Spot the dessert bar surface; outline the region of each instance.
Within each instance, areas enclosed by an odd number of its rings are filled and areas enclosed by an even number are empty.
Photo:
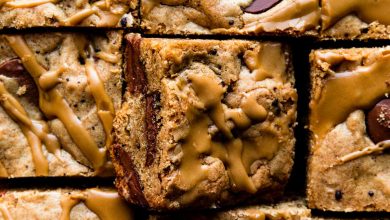
[[[321,37],[327,39],[352,39],[356,38],[361,39],[390,39],[390,0],[342,0],[344,1],[336,0],[321,0],[322,9],[321,10],[322,16],[321,29]]]
[[[121,49],[122,32],[102,32],[90,35],[77,33],[46,33],[15,35],[0,35],[0,177],[62,176],[79,176],[112,175],[112,168],[105,149],[111,145],[111,129],[115,110],[119,108],[121,100]]]
[[[240,0],[236,1],[224,0],[190,0],[186,1],[180,0],[141,0],[141,26],[146,33],[155,34],[182,34],[186,35],[197,34],[218,34],[241,35],[282,34],[295,36],[300,35],[316,35],[319,27],[320,19],[320,9],[318,0],[273,0],[269,1],[261,0]]]
[[[257,199],[270,200],[277,198],[281,194],[289,176],[293,162],[293,152],[295,141],[293,130],[295,125],[297,93],[294,87],[294,80],[289,51],[282,43],[230,40],[225,41],[209,40],[186,40],[142,38],[138,35],[126,35],[126,73],[127,89],[123,104],[114,121],[114,143],[111,149],[112,157],[117,173],[116,185],[121,195],[131,203],[157,210],[185,208],[195,208],[218,207],[236,204],[256,195]]]
[[[0,3],[0,29],[5,28],[12,28],[21,29],[33,27],[56,27],[73,26],[96,27],[132,27],[136,25],[138,21],[137,10],[138,4],[138,0],[102,0],[98,1],[76,0],[63,0],[59,1],[55,0],[2,0]]]
[[[312,67],[311,76],[311,82],[312,86],[309,118],[311,135],[310,155],[308,169],[308,195],[309,207],[318,209],[347,212],[354,211],[390,211],[390,190],[389,186],[390,176],[389,162],[390,156],[387,151],[390,146],[390,47],[378,48],[321,50],[313,51],[310,57]]]
[[[69,189],[39,190],[35,189],[5,190],[3,188],[0,198],[0,220],[25,219],[42,219],[81,220],[105,220],[114,219],[129,220],[133,219],[133,212],[123,199],[118,194],[114,189],[106,188],[90,188],[86,189]]]

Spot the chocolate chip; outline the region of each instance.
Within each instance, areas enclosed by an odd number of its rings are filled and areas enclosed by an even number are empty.
[[[376,143],[390,139],[390,99],[384,99],[380,101],[368,112],[367,117],[367,127],[368,133],[375,144]]]
[[[127,19],[128,18],[125,17],[121,18],[120,23],[122,27],[126,27],[127,25]]]
[[[374,196],[374,192],[373,191],[369,191],[368,194],[371,198],[372,197]]]
[[[335,199],[338,201],[342,199],[343,195],[342,191],[340,190],[336,190],[335,195]]]
[[[275,99],[272,103],[272,108],[273,106],[275,116],[280,116],[281,112],[281,108],[280,108],[278,99]]]
[[[229,20],[228,24],[229,22],[229,25],[234,25],[235,21],[234,23],[234,20]]]
[[[158,117],[160,109],[160,95],[157,91],[153,93],[146,96],[145,121],[145,129],[147,145],[146,157],[146,161],[145,165],[148,166],[152,165],[154,161],[155,156],[157,152],[157,137],[159,130],[159,126]]]
[[[29,102],[37,106],[38,106],[39,99],[38,94],[38,90],[35,83],[33,79],[30,75],[25,69],[20,59],[11,59],[0,63],[0,75],[16,79],[16,80],[20,86],[26,86],[26,93],[22,96],[26,97]]]
[[[266,11],[278,4],[281,0],[254,0],[248,7],[244,9],[245,12],[257,14],[255,13],[261,13]]]
[[[211,49],[209,52],[210,55],[216,55],[218,52],[218,50],[216,49]]]

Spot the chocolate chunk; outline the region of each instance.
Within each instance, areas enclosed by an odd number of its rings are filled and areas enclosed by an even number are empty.
[[[374,192],[373,191],[369,191],[368,194],[371,198],[372,197],[374,196]]]
[[[342,191],[340,190],[336,190],[335,195],[335,199],[338,201],[342,199],[343,195]]]
[[[128,18],[125,17],[121,18],[120,23],[122,27],[126,27],[127,25],[127,19]]]
[[[30,75],[25,69],[20,59],[11,59],[0,63],[0,75],[6,76],[7,77],[16,79],[20,87],[21,86],[26,86],[26,92],[23,96],[27,98],[28,101],[37,106],[38,106],[39,101],[38,90],[35,83],[33,79]]]
[[[160,94],[157,92],[153,92],[155,93],[149,94],[146,97],[145,120],[145,124],[147,143],[146,162],[146,166],[150,166],[153,162],[157,151],[156,146],[156,142],[159,129],[158,123],[158,116],[160,109]]]
[[[147,80],[144,72],[142,68],[140,57],[140,49],[142,38],[138,35],[130,35],[126,38],[127,42],[126,46],[127,62],[125,78],[126,79],[129,92],[133,94],[145,94],[147,87]]]
[[[278,4],[281,0],[254,0],[248,7],[244,9],[245,12],[257,14],[255,13],[261,13],[266,11]]]
[[[384,99],[379,102],[368,112],[367,117],[367,127],[368,133],[375,144],[376,143],[390,139],[390,99]]]
[[[148,203],[144,195],[140,184],[139,175],[135,169],[133,161],[131,157],[130,153],[126,152],[120,144],[114,144],[112,147],[114,159],[118,161],[122,172],[117,170],[116,185],[120,194],[127,200],[131,203],[139,205],[143,207],[147,207]]]

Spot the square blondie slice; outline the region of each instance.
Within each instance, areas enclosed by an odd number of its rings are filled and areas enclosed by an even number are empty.
[[[346,40],[351,39],[390,39],[390,2],[383,0],[380,1],[376,0],[367,0],[363,1],[359,0],[347,0],[343,1],[333,0],[321,0],[321,7],[322,5],[321,16],[322,19],[321,24],[322,28],[321,33],[321,38],[326,39],[342,39]]]
[[[122,79],[121,81],[122,68],[121,53],[122,32],[97,32],[90,35],[81,33],[44,33],[17,35],[0,35],[0,171],[1,177],[64,176],[80,176],[113,175],[113,169],[108,159],[106,151],[112,141],[111,131],[115,110],[119,109],[121,102]]]
[[[138,0],[102,0],[96,1],[76,0],[3,0],[0,3],[0,29],[7,28],[24,29],[32,27],[64,27],[71,26],[94,27],[103,27],[107,28],[122,27],[133,27],[138,26]]]
[[[111,219],[132,220],[134,215],[132,209],[127,204],[118,194],[116,190],[111,188],[98,188],[76,189],[67,188],[55,189],[16,189],[2,190],[0,197],[0,219],[10,220],[15,219],[59,219],[64,220],[68,219],[77,220],[82,220],[86,219],[90,220]]]
[[[236,1],[216,0],[212,1],[208,0],[190,0],[186,1],[180,0],[141,0],[141,26],[146,33],[155,34],[202,35],[208,35],[212,34],[223,35],[256,35],[277,34],[295,36],[305,35],[310,36],[316,36],[320,25],[320,11],[319,0],[244,0]]]
[[[123,104],[114,121],[114,142],[111,153],[117,173],[116,185],[122,195],[131,203],[158,210],[189,208],[206,208],[232,205],[254,197],[264,200],[277,199],[288,179],[293,162],[293,152],[295,141],[293,130],[296,120],[296,107],[297,95],[294,85],[294,77],[288,48],[281,43],[234,40],[219,41],[215,40],[191,40],[142,38],[138,35],[126,35],[126,74],[127,88]]]
[[[320,50],[312,51],[310,58],[312,67],[311,74],[311,82],[312,86],[310,107],[309,126],[311,132],[310,151],[308,170],[308,195],[309,207],[324,210],[348,212],[353,211],[390,211],[390,182],[390,156],[386,149],[390,147],[390,47],[383,48],[363,48]]]

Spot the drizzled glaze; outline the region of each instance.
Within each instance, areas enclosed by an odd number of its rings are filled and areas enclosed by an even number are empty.
[[[2,218],[5,220],[13,220],[13,219],[10,212],[9,212],[8,208],[4,205],[2,205],[0,204],[0,212],[2,214]],[[2,202],[0,198],[0,203],[1,203]]]
[[[374,146],[370,146],[358,151],[353,152],[344,156],[339,159],[340,163],[342,164],[349,161],[354,160],[361,157],[375,153],[380,153],[389,148],[390,148],[390,140],[386,140],[378,143]]]
[[[283,53],[282,45],[280,44],[265,43],[258,47],[253,50],[247,51],[244,56],[244,60],[247,67],[253,72],[255,81],[261,81],[268,78],[274,78],[280,81],[285,82],[286,63],[285,65],[286,60]]]
[[[104,0],[102,1],[98,1],[93,4],[90,8],[86,8],[61,21],[60,22],[61,25],[68,26],[77,25],[90,16],[94,14],[97,14],[100,18],[99,23],[98,21],[97,26],[114,26],[118,23],[122,16],[122,15],[126,13],[126,10],[122,7],[118,10],[114,11],[110,10],[111,6],[110,4],[111,4],[110,0]]]
[[[92,138],[86,129],[83,127],[81,122],[71,109],[66,101],[55,87],[45,91],[41,86],[39,82],[41,76],[56,76],[56,74],[52,74],[40,65],[22,37],[20,36],[13,36],[9,35],[5,37],[8,41],[10,46],[21,59],[24,66],[33,78],[37,86],[39,93],[39,104],[40,108],[47,118],[50,119],[58,118],[64,125],[70,136],[74,142],[79,148],[84,155],[91,163],[95,171],[100,172],[106,161],[106,148],[99,149],[97,145]],[[48,81],[56,81],[54,79]]]
[[[3,108],[10,117],[18,124],[26,138],[31,148],[32,153],[32,157],[35,165],[36,175],[43,176],[49,175],[48,174],[49,169],[47,160],[43,154],[42,147],[42,141],[48,149],[48,151],[58,156],[60,152],[60,145],[57,138],[53,135],[48,133],[48,125],[43,121],[34,121],[29,118],[25,110],[22,106],[6,89],[3,83],[0,81],[0,103]]]
[[[105,132],[106,140],[105,146],[107,150],[111,146],[112,142],[112,136],[111,132],[113,125],[113,120],[115,113],[114,106],[112,100],[106,92],[104,86],[104,84],[100,78],[94,66],[94,62],[93,58],[89,58],[85,60],[85,65],[88,82],[89,87],[92,94],[95,100],[97,108],[97,113],[100,120],[103,126]]]
[[[9,1],[6,0],[4,6],[15,8],[29,8],[38,6],[43,4],[50,3],[55,3],[59,0],[35,0],[33,1],[29,0]],[[1,6],[1,2],[0,4]]]
[[[258,18],[254,19],[248,18],[249,23],[245,24],[243,31],[246,32],[253,32],[257,33],[259,32],[266,31],[285,30],[291,28],[302,30],[309,30],[314,28],[318,25],[320,18],[320,12],[318,2],[317,0],[294,0],[292,1],[282,1],[277,7],[280,9],[274,11],[266,17],[259,19]],[[273,10],[267,11],[269,12]]]
[[[231,131],[232,127],[228,125],[227,119],[232,118],[239,128],[248,128],[252,121],[259,122],[265,120],[267,116],[267,112],[264,107],[258,104],[255,96],[250,95],[243,99],[239,109],[230,109],[222,103],[223,94],[227,91],[213,75],[189,74],[188,77],[191,83],[191,87],[199,99],[201,103],[189,107],[186,112],[186,117],[189,122],[189,131],[182,144],[183,156],[181,160],[180,171],[180,180],[188,189],[192,189],[203,180],[207,178],[207,170],[203,167],[202,162],[201,155],[209,155],[215,158],[219,158],[226,165],[232,185],[235,189],[242,190],[252,193],[256,192],[256,188],[248,175],[250,166],[255,160],[263,158],[272,158],[276,148],[274,148],[268,152],[261,149],[263,144],[262,140],[256,140],[256,143],[251,140],[247,140],[234,137]],[[212,136],[208,133],[208,126],[214,123],[218,129],[222,133],[226,140],[212,140]],[[196,199],[196,195],[190,191],[183,195],[181,199],[182,203],[188,203]],[[276,142],[275,138],[269,138]],[[264,135],[265,139],[270,136]]]
[[[61,202],[62,211],[61,215],[60,220],[69,220],[71,211],[74,206],[82,202],[93,212],[102,220],[129,220],[133,219],[132,211],[127,205],[121,198],[116,191],[104,191],[97,189],[89,189],[84,192],[72,194],[67,195],[62,197]]]
[[[74,41],[79,48],[79,55],[84,59],[85,63],[85,67],[88,85],[91,93],[94,98],[97,108],[97,113],[100,120],[103,126],[105,133],[106,140],[105,144],[106,150],[110,147],[112,143],[112,136],[111,132],[113,125],[113,119],[115,115],[115,111],[114,106],[112,100],[109,96],[105,90],[104,84],[95,68],[95,63],[94,59],[95,55],[95,52],[91,44],[88,44],[88,40],[82,37],[78,37],[78,39]]]
[[[96,13],[97,11],[97,9],[95,8],[86,8],[88,9],[84,9],[72,15],[72,16],[65,19],[61,21],[60,22],[61,25],[68,26],[76,25],[80,23],[85,19],[90,16]]]
[[[0,177],[8,177],[9,176],[7,171],[5,167],[0,160]]]
[[[339,20],[345,16],[353,13],[357,15],[362,21],[369,23],[376,21],[382,24],[390,25],[390,16],[388,16],[390,9],[390,0],[382,0],[378,1],[372,0],[364,0],[366,1],[358,0],[346,0],[342,1],[336,0],[322,0],[322,29],[324,30],[328,28],[334,24]]]
[[[327,78],[319,95],[315,96],[310,105],[311,110],[310,119],[310,128],[315,135],[315,140],[321,140],[327,132],[336,125],[346,120],[349,114],[354,111],[360,109],[367,109],[371,107],[380,99],[390,92],[390,88],[389,84],[390,80],[390,55],[387,51],[383,51],[377,58],[375,62],[366,66],[360,66],[353,70],[334,74]],[[331,64],[331,61],[338,61],[334,64],[340,63],[341,59],[335,59],[336,56],[332,53],[323,53],[319,52],[315,55],[320,59]]]

